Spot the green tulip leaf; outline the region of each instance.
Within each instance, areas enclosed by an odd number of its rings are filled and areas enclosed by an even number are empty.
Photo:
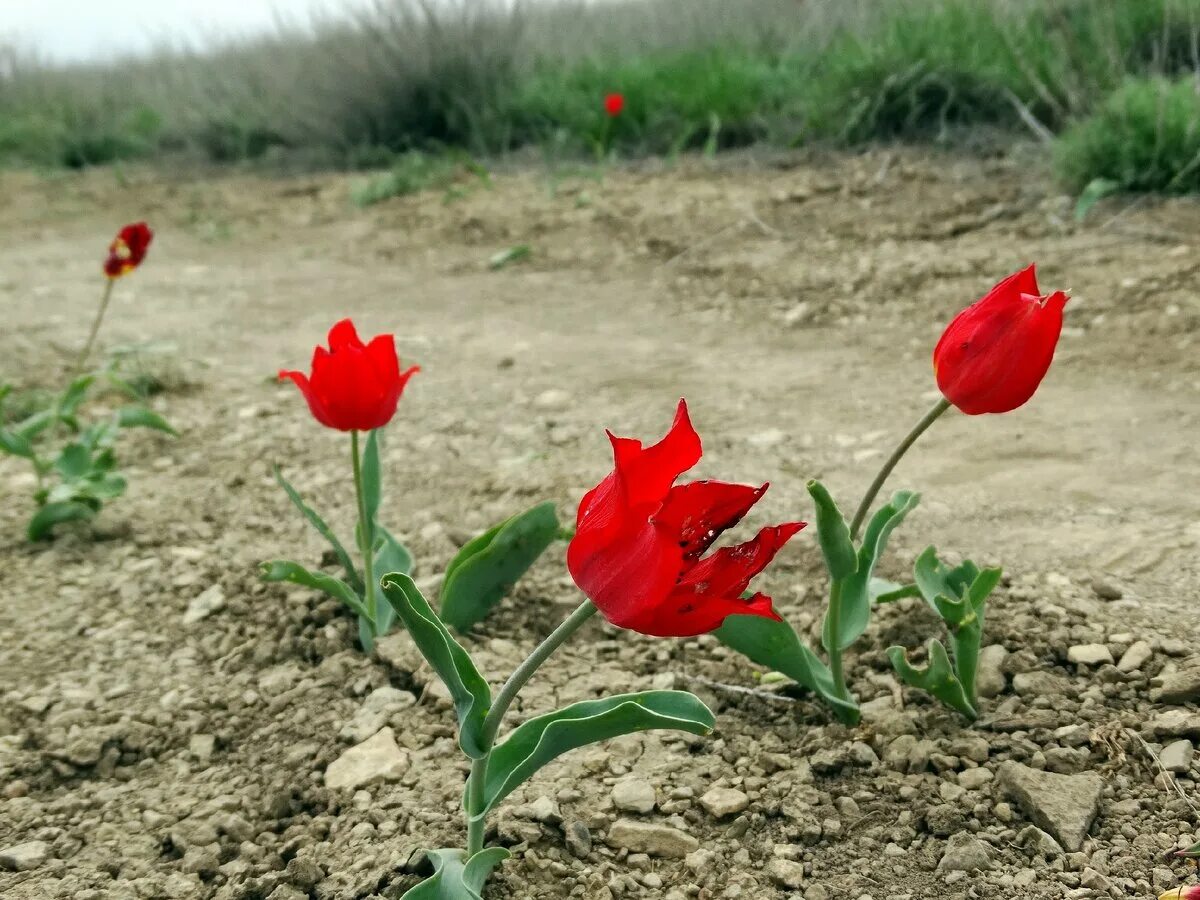
[[[14,431],[18,436],[31,443],[57,420],[54,409],[47,409],[33,413],[14,427]],[[76,425],[73,430],[79,430]]]
[[[87,447],[77,443],[73,443],[65,446],[53,464],[65,480],[70,481],[81,479],[92,471],[93,464],[92,455]]]
[[[489,751],[482,741],[482,725],[491,703],[490,688],[465,649],[457,643],[408,575],[399,572],[386,574],[382,582],[383,592],[408,630],[419,650],[448,688],[457,714],[460,730],[458,743],[465,754],[474,759],[482,758]]]
[[[434,868],[434,874],[402,895],[401,900],[482,900],[482,891],[487,879],[496,866],[512,856],[507,849],[495,847],[483,850],[468,859],[465,850],[447,849],[428,851],[427,856]]]
[[[339,562],[345,571],[351,586],[358,595],[363,594],[363,580],[348,552],[322,517],[306,504],[296,490],[283,476],[279,467],[275,466],[273,470],[274,476],[293,504],[322,537],[330,543]]]
[[[178,436],[178,432],[161,416],[147,407],[134,405],[121,408],[117,413],[117,420],[119,427],[141,427],[153,429],[174,436]]]
[[[845,579],[854,574],[858,566],[858,556],[845,518],[826,488],[817,480],[808,481],[807,489],[815,503],[819,543],[831,578],[835,580]]]
[[[917,558],[914,563],[914,579],[921,595],[932,609],[940,614],[937,603],[938,597],[954,600],[963,600],[969,587],[979,573],[978,568],[969,560],[953,568],[947,566],[939,560],[934,546],[928,546]]]
[[[755,663],[782,673],[813,692],[832,708],[839,721],[850,725],[857,724],[861,715],[856,704],[837,695],[830,670],[799,637],[790,624],[784,621],[775,621],[761,616],[735,615],[727,618],[722,626],[712,634],[724,644],[742,654]]]
[[[27,533],[29,541],[40,541],[50,537],[55,526],[64,523],[74,521],[86,521],[94,518],[97,510],[92,506],[82,502],[70,500],[51,502],[44,505],[37,511],[28,524]]]
[[[464,545],[448,566],[440,595],[441,619],[460,633],[466,632],[489,613],[558,536],[559,526],[554,503],[545,502],[513,517],[473,539]]]
[[[714,715],[698,698],[687,692],[662,690],[611,696],[598,700],[580,702],[548,714],[529,719],[513,730],[505,740],[494,749],[488,766],[483,813],[489,810],[542,767],[568,751],[626,734],[653,729],[674,729],[700,735],[710,734],[715,724]]]
[[[914,584],[905,585],[882,578],[872,577],[869,581],[868,588],[871,598],[875,604],[885,604],[908,598],[921,596],[918,586]]]
[[[368,520],[373,526],[376,521],[381,502],[382,493],[381,480],[381,466],[379,446],[378,429],[373,429],[368,434],[363,452],[362,463],[362,481]]]
[[[928,646],[929,664],[924,668],[916,668],[908,661],[904,648],[897,646],[889,648],[887,653],[895,671],[906,684],[925,691],[971,720],[977,719],[977,714],[952,666],[944,646],[936,639],[931,639]]]
[[[90,374],[76,378],[67,388],[58,400],[57,407],[57,416],[65,421],[74,418],[88,391],[95,381],[95,376]]]
[[[862,544],[857,553],[857,566],[854,572],[834,585],[829,602],[839,604],[838,635],[831,634],[831,620],[827,615],[823,637],[823,644],[828,652],[832,648],[844,650],[852,645],[867,629],[871,608],[870,580],[892,530],[901,523],[907,514],[918,505],[920,497],[916,492],[898,491],[890,501],[873,515],[865,531]]]
[[[356,614],[361,617],[370,618],[361,598],[349,585],[337,578],[321,572],[312,572],[295,562],[287,560],[275,560],[263,564],[261,577],[267,582],[288,582],[320,591],[342,602]]]
[[[33,460],[35,454],[29,438],[19,432],[8,429],[0,428],[0,450],[11,455]]]
[[[414,561],[410,551],[402,544],[385,528],[377,523],[375,527],[376,537],[376,546],[374,558],[374,571],[380,580],[390,573],[412,574]],[[392,605],[377,592],[374,631],[375,636],[381,636],[389,632],[395,620],[395,612]]]

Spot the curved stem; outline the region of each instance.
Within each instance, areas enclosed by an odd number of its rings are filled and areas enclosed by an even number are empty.
[[[908,450],[925,431],[952,405],[950,401],[943,397],[932,407],[902,440],[884,464],[865,494],[849,526],[852,539],[857,539],[861,527],[878,493],[895,467]]]
[[[111,298],[115,282],[114,278],[106,278],[106,284],[98,310],[91,327],[87,340],[78,357],[74,368],[76,377],[81,373],[92,350]]]
[[[373,539],[373,523],[370,522],[363,483],[361,458],[359,448],[359,432],[354,429],[351,433],[351,444],[354,480],[356,493],[359,519],[358,538],[359,548],[363,558],[364,580],[364,603],[370,619],[371,631],[373,638],[377,614],[376,599],[376,586],[373,572],[374,564],[372,551]]]
[[[511,674],[496,697],[483,722],[480,739],[487,752],[484,756],[473,761],[467,792],[466,812],[468,829],[468,858],[483,849],[485,800],[484,793],[491,750],[505,715],[520,691],[541,665],[589,619],[598,611],[590,600],[585,600],[549,635],[533,651]]]

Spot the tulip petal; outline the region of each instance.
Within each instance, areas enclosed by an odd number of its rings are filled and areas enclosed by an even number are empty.
[[[578,532],[568,547],[567,558],[568,568],[575,582],[610,622],[621,627],[631,628],[630,623],[639,618],[647,607],[652,607],[670,592],[683,566],[682,552],[676,544],[647,522],[643,526],[600,544],[583,532]]]
[[[628,505],[633,508],[652,503],[657,505],[662,503],[676,478],[698,462],[702,454],[701,441],[690,421],[686,401],[680,400],[675,419],[668,433],[656,444],[643,448],[641,442],[635,439],[621,438],[610,435],[614,453],[615,471]]]
[[[723,547],[696,563],[683,575],[673,593],[677,596],[706,597],[738,597],[745,591],[753,577],[760,573],[792,536],[804,528],[806,523],[788,523],[762,528],[753,539],[732,547]]]
[[[331,329],[328,334],[329,350],[334,353],[347,348],[356,348],[360,349],[364,346],[351,320],[347,318],[339,321]]]
[[[695,559],[702,555],[721,533],[737,524],[763,495],[767,489],[767,483],[758,488],[748,485],[706,480],[677,485],[671,488],[661,508],[652,518],[653,523],[680,543],[685,561]]]

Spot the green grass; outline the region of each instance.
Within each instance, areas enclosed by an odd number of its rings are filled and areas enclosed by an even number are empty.
[[[789,146],[811,141],[950,140],[976,126],[1067,135],[1064,144],[1078,144],[1089,116],[1121,119],[1127,140],[1145,144],[1122,153],[1163,157],[1162,135],[1134,127],[1130,79],[1184,78],[1200,67],[1200,0],[840,0],[836,4],[769,0],[636,0],[584,6],[572,1],[516,8],[496,0],[385,0],[351,20],[287,28],[269,37],[220,45],[202,53],[167,50],[146,60],[55,69],[0,50],[0,161],[60,167],[183,153],[224,163],[275,155],[349,169],[391,163],[392,171],[359,190],[363,203],[442,183],[432,156],[448,147],[482,157],[534,145],[579,155],[671,154],[696,147],[710,151],[760,142]],[[616,121],[603,115],[602,97],[613,90],[627,95],[628,107]],[[1088,165],[1109,171],[1097,157],[1063,149],[1081,161],[1064,169],[1076,185]],[[1173,175],[1164,184],[1189,184]]]
[[[1056,167],[1064,183],[1075,190],[1082,190],[1098,179],[1110,182],[1113,188],[1128,191],[1155,191],[1169,193],[1200,192],[1200,93],[1195,79],[1173,81],[1161,78],[1131,80],[1120,88],[1093,114],[1069,129],[1057,142],[1055,157]]]

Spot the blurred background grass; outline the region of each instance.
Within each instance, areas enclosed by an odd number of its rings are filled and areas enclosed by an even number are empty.
[[[540,147],[561,156],[613,151],[623,156],[723,149],[764,142],[781,146],[907,140],[954,142],[980,127],[1053,141],[1057,171],[1075,189],[1100,178],[1126,189],[1184,191],[1200,187],[1197,74],[1200,69],[1200,0],[628,0],[596,5],[570,1],[524,6],[492,0],[380,0],[370,12],[300,27],[282,26],[269,37],[192,49],[166,48],[149,58],[53,67],[17,47],[0,48],[0,161],[8,164],[71,167],[181,155],[220,163],[283,158],[293,165],[375,168],[394,165],[394,189],[400,193],[420,186],[421,172],[445,181],[447,168],[429,160],[446,151],[483,157]],[[626,111],[613,122],[604,115],[602,97],[613,90],[627,96]]]

